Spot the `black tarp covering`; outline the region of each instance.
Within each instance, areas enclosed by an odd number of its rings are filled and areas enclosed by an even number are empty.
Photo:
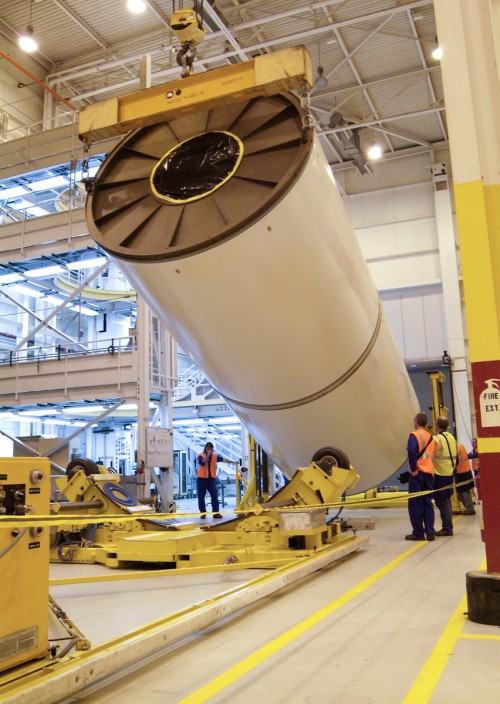
[[[158,165],[153,176],[153,186],[159,194],[173,200],[183,201],[201,196],[211,191],[223,182],[232,172],[237,164],[240,153],[240,143],[232,136],[223,132],[209,132],[185,141],[167,155]]]

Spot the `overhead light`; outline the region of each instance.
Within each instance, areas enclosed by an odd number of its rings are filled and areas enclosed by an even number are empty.
[[[39,191],[48,190],[65,186],[67,186],[69,182],[67,178],[63,176],[53,176],[55,177],[48,178],[33,182],[29,184],[29,189],[36,192]]]
[[[177,420],[173,420],[173,425],[180,426],[186,426],[205,425],[205,421],[201,419],[181,419]]]
[[[6,274],[0,275],[0,285],[14,283],[19,281],[24,280],[24,277],[17,273],[8,273],[10,274]]]
[[[128,10],[134,14],[142,14],[146,9],[146,5],[144,0],[127,0],[127,6]]]
[[[100,405],[89,405],[87,406],[78,406],[66,407],[62,409],[63,413],[75,415],[79,415],[83,413],[93,413],[105,411],[104,406]]]
[[[10,205],[10,209],[11,208],[15,210],[19,210],[28,209],[34,207],[32,203],[23,198],[20,199]],[[47,212],[46,210],[45,213]]]
[[[4,190],[0,190],[0,200],[6,200],[20,196],[29,193],[28,189],[22,186],[13,186],[15,187],[8,188]]]
[[[382,154],[382,150],[380,146],[378,144],[374,144],[372,145],[371,145],[367,152],[367,155],[369,159],[374,160],[381,158]]]
[[[123,404],[116,410],[123,411],[137,411],[138,407],[136,403],[131,403],[129,404]],[[158,405],[152,402],[149,403],[149,408],[151,409],[155,409],[159,406]]]
[[[43,292],[37,289],[33,289],[27,286],[20,284],[15,284],[10,290],[20,293],[26,296],[38,298],[42,297],[44,294]]]
[[[26,271],[24,276],[31,278],[44,278],[54,276],[60,273],[65,272],[65,268],[59,265],[50,266],[42,267]]]
[[[89,316],[97,316],[99,313],[93,309],[84,306],[74,305],[76,306],[71,306],[69,309],[82,314]]]
[[[38,44],[34,36],[34,30],[32,24],[32,20],[33,0],[31,0],[30,5],[30,9],[29,22],[25,32],[19,36],[18,43],[19,47],[24,51],[28,53],[32,53],[38,49]]]
[[[26,29],[25,33],[20,35],[18,40],[18,44],[21,49],[27,53],[31,53],[35,52],[38,48],[38,44],[34,36],[34,30],[32,26],[28,25]]]
[[[23,416],[45,416],[51,413],[56,413],[58,409],[43,408],[45,409],[35,409],[20,411],[18,411],[18,415]]]
[[[86,259],[67,263],[67,268],[71,270],[78,270],[90,268],[96,268],[107,262],[109,260],[105,257],[95,257],[91,259]]]
[[[27,207],[26,206],[26,211],[33,216],[43,216],[49,214],[49,211],[45,209],[38,206],[31,206]]]
[[[317,76],[314,82],[314,88],[322,89],[328,87],[328,81],[324,75],[324,69],[322,66],[318,66],[317,69]]]
[[[65,300],[65,299],[52,295],[48,295],[44,297],[44,302],[46,302],[58,306],[66,301]]]
[[[210,420],[211,423],[216,424],[233,424],[238,421],[238,419],[234,417],[217,417],[219,418],[214,418]]]
[[[321,56],[321,46],[318,42],[318,57],[317,76],[312,87],[320,89],[328,87],[328,82],[324,74],[324,69],[322,65]]]
[[[443,53],[442,47],[438,46],[432,51],[432,57],[436,60],[441,60]]]
[[[15,418],[20,421],[25,422],[40,423],[42,422],[40,418],[32,416],[21,416],[18,414]]]

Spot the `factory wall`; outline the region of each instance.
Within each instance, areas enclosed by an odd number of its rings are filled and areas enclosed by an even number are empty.
[[[402,356],[406,360],[421,360],[439,357],[448,346],[447,340],[433,194],[433,184],[428,181],[345,196],[343,199],[363,253],[380,294],[386,314]]]

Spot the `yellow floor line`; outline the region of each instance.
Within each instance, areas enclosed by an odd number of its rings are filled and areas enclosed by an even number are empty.
[[[500,641],[500,635],[497,636],[495,635],[466,634],[461,634],[460,639],[486,640],[495,640]]]
[[[461,636],[461,632],[467,620],[466,614],[467,608],[467,598],[465,594],[444,630],[430,656],[417,677],[408,694],[403,701],[403,704],[425,704],[429,701],[432,694],[439,681],[458,640]],[[484,569],[487,561],[483,561],[478,569]]]
[[[316,625],[322,620],[346,604],[396,567],[402,562],[428,543],[421,541],[397,558],[367,578],[347,592],[253,653],[245,659],[187,697],[181,700],[178,704],[201,704],[243,676],[271,656]]]

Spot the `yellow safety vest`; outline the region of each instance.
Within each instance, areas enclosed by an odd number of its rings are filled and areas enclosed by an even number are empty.
[[[436,445],[434,457],[434,463],[435,473],[441,476],[449,476],[453,475],[458,449],[457,442],[453,435],[447,431],[434,436],[434,438]]]

